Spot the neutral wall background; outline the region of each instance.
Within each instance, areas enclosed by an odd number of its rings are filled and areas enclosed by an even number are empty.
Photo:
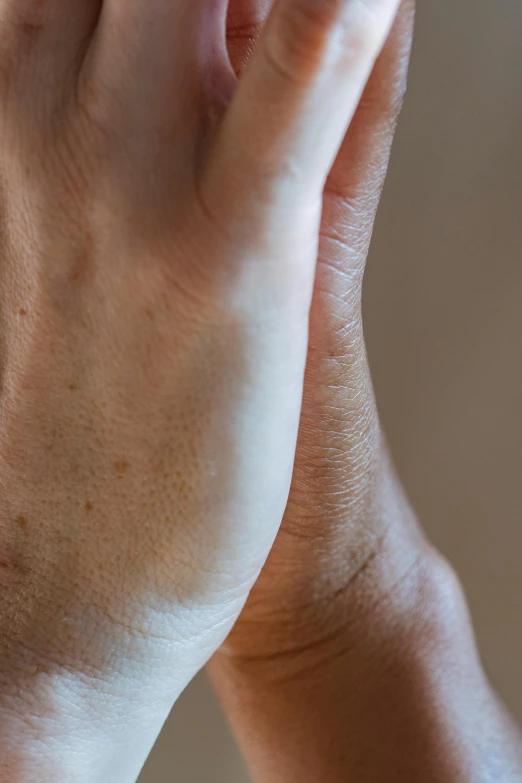
[[[370,257],[365,294],[366,331],[380,410],[402,476],[414,505],[431,536],[455,564],[466,587],[484,660],[494,683],[522,721],[522,88],[522,3],[518,0],[419,0],[417,34],[408,99],[402,119]],[[140,783],[247,783],[248,778],[205,680],[201,675],[180,699],[142,775]]]

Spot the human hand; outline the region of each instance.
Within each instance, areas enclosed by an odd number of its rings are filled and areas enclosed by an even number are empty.
[[[2,761],[16,779],[110,779],[134,777],[176,696],[225,637],[270,549],[286,503],[295,447],[324,181],[395,12],[397,0],[317,3],[313,0],[285,0],[276,7],[250,66],[237,87],[220,34],[226,5],[195,2],[8,0],[0,10],[0,55],[2,239],[1,275],[2,365],[0,624],[0,740]]]
[[[210,662],[210,674],[256,783],[311,783],[356,780],[360,783],[438,781],[521,781],[522,745],[520,732],[489,684],[476,649],[466,605],[455,573],[425,540],[391,467],[378,421],[364,345],[361,317],[362,277],[375,214],[386,169],[390,145],[405,86],[413,16],[413,0],[404,0],[394,29],[376,67],[326,185],[301,424],[289,503],[276,542],[231,635]],[[254,32],[242,3],[238,0],[234,22],[238,30]],[[238,39],[233,47],[240,63],[251,46]]]
[[[213,663],[218,680],[221,663],[237,659],[273,662],[290,668],[302,659],[301,650],[322,648],[324,639],[335,639],[355,612],[381,598],[414,567],[423,568],[423,556],[432,556],[411,515],[389,461],[378,418],[365,349],[361,311],[362,280],[375,217],[386,172],[390,148],[405,89],[413,25],[413,1],[404,0],[394,28],[376,66],[326,184],[315,290],[312,304],[310,338],[302,415],[290,498],[276,542],[235,628]],[[248,10],[237,0],[233,31],[256,30],[254,23],[264,9],[253,6]],[[253,46],[240,37],[230,46],[240,67]]]
[[[459,582],[451,568],[426,541],[394,475],[379,426],[365,353],[361,317],[361,287],[365,261],[395,125],[404,92],[412,26],[413,0],[404,0],[394,29],[376,67],[329,178],[325,194],[316,285],[312,307],[310,342],[301,422],[292,487],[282,526],[267,562],[231,635],[210,662],[210,674],[256,783],[378,782],[403,783],[463,781],[516,783],[522,779],[522,740],[519,729],[490,685],[476,649],[470,619]],[[244,56],[245,44],[236,43],[236,56]],[[238,29],[249,29],[243,18]],[[241,19],[239,0],[236,19]]]

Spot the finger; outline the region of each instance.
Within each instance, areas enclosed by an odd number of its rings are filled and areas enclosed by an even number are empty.
[[[363,273],[374,220],[386,174],[394,133],[405,95],[414,23],[415,0],[402,0],[393,28],[376,64],[326,183],[324,198],[320,256],[328,259],[330,266],[336,262],[340,270]],[[342,285],[346,286],[346,276]]]
[[[124,109],[133,125],[147,123],[160,131],[166,129],[169,133],[176,122],[180,127],[188,123],[179,122],[180,116],[198,116],[207,81],[213,80],[212,68],[227,62],[224,36],[227,0],[105,0],[89,59],[87,70],[90,83],[102,86],[101,93]],[[187,132],[193,134],[193,128],[187,126]]]
[[[267,19],[272,4],[270,0],[231,0],[228,11],[227,22],[227,41],[229,57],[234,70],[238,75],[242,73],[255,48],[256,43],[260,36],[263,27]]]
[[[311,314],[309,370],[318,378],[327,375],[332,388],[351,388],[368,410],[368,393],[371,399],[371,383],[367,366],[360,307],[362,279],[376,213],[386,173],[394,132],[405,93],[414,17],[414,0],[403,0],[392,31],[376,64],[361,101],[330,174],[325,188],[316,282]],[[360,379],[367,394],[356,388],[355,378]],[[353,407],[345,406],[344,415],[348,417],[353,414]],[[361,372],[354,374],[353,367],[358,366]]]
[[[308,202],[319,195],[377,56],[385,40],[398,6],[398,0],[279,0],[271,13],[258,45],[223,122],[219,138],[209,165],[209,176],[219,183],[219,191],[225,186],[245,208],[264,199],[273,206]]]

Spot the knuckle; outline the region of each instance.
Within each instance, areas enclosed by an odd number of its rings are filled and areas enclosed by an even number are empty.
[[[292,37],[297,36],[304,38],[327,32],[338,17],[344,4],[343,0],[326,0],[322,3],[315,0],[289,0],[284,6],[281,12],[281,24]]]
[[[342,33],[340,37],[344,61],[354,64],[370,56],[375,57],[383,44],[397,5],[398,0],[353,0],[348,7],[347,12],[343,14],[340,22],[342,29]]]
[[[301,55],[301,53],[296,56],[296,52],[284,45],[283,41],[280,38],[267,41],[265,45],[265,61],[268,69],[271,73],[279,82],[288,83],[291,87],[298,86],[303,81],[300,77],[301,73],[300,68],[296,66],[296,61]]]
[[[348,3],[344,0],[289,0],[281,6],[275,31],[267,40],[267,56],[272,67],[280,76],[295,83],[306,81],[318,68],[325,59],[335,61],[339,59],[345,63],[354,64],[376,49],[389,19],[392,0],[354,0]]]
[[[279,15],[277,27],[273,35],[267,39],[267,56],[280,75],[293,82],[299,82],[315,71],[320,61],[332,25],[338,15],[343,0],[326,0],[326,2],[315,2],[315,0],[291,0],[284,4]]]

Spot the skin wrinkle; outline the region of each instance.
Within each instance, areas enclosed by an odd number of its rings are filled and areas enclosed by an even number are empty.
[[[323,635],[317,635],[304,643],[294,640],[294,646],[281,648],[263,653],[245,652],[226,646],[222,652],[235,666],[242,667],[254,666],[269,684],[287,684],[301,680],[316,671],[329,666],[335,661],[350,656],[350,650],[346,648],[347,640],[353,639],[355,645],[357,638],[356,627],[360,620],[357,616],[358,606],[353,602],[352,613],[337,614],[333,606],[338,600],[342,602],[346,594],[356,592],[358,582],[365,579],[369,580],[373,577],[367,573],[377,568],[379,559],[387,556],[386,545],[391,531],[388,527],[375,543],[374,548],[349,576],[349,578],[331,594],[328,600],[329,609],[328,615],[336,620],[335,628],[328,626]],[[371,604],[365,604],[364,610],[371,618],[378,606],[383,612],[388,604],[393,607],[395,597],[411,577],[419,578],[419,567],[422,567],[422,555],[418,555],[403,570],[387,588],[387,592],[374,598]],[[325,607],[311,600],[308,606],[303,602],[302,613],[309,621],[310,615],[320,614]],[[305,634],[309,634],[308,627]]]

